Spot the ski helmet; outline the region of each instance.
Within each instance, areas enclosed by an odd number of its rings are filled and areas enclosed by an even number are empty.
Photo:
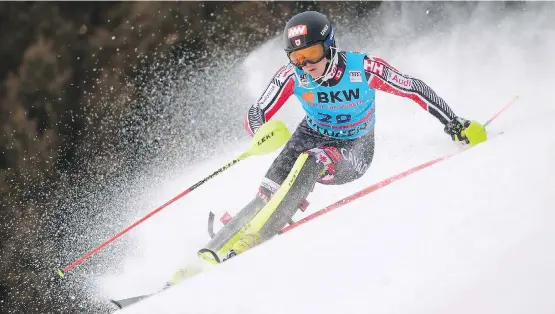
[[[306,11],[292,17],[287,23],[284,30],[284,48],[291,62],[297,66],[302,66],[308,63],[316,63],[320,61],[325,57],[331,60],[335,52],[336,45],[335,44],[334,31],[331,23],[326,16],[318,12],[312,11]],[[301,50],[307,52],[296,61],[297,57],[291,58],[292,53]],[[310,49],[302,50],[311,47],[312,51]]]

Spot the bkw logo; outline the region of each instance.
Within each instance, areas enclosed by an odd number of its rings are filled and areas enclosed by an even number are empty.
[[[298,26],[294,26],[288,29],[288,38],[291,38],[307,34],[307,25],[296,25]]]
[[[347,101],[358,100],[360,97],[358,88],[354,90],[348,90],[324,92],[318,92],[317,95],[318,99],[318,103],[330,103],[343,102]]]

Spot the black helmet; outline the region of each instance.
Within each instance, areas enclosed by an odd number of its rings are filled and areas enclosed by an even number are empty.
[[[305,48],[319,42],[323,44],[325,55],[328,59],[331,59],[333,54],[331,47],[335,48],[335,44],[334,31],[330,22],[325,15],[314,11],[306,11],[292,17],[287,23],[284,30],[284,48],[287,54],[293,51]]]

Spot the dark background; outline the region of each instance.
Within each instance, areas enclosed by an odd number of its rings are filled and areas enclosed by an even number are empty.
[[[84,232],[78,237],[71,237],[84,220],[103,221],[110,218],[109,214],[94,209],[101,196],[89,194],[100,189],[125,189],[127,175],[146,162],[154,163],[161,157],[160,150],[172,151],[172,143],[186,141],[190,138],[202,139],[203,135],[157,130],[155,138],[149,135],[150,128],[164,125],[160,121],[175,119],[176,113],[168,114],[164,108],[148,101],[152,93],[164,93],[164,88],[190,79],[184,72],[199,70],[220,60],[239,59],[264,41],[282,31],[286,20],[293,14],[308,9],[320,10],[331,17],[335,14],[364,12],[378,6],[379,2],[320,3],[270,2],[1,2],[0,7],[0,242],[0,313],[104,313],[110,310],[91,300],[76,287],[86,286],[86,277],[96,275],[81,268],[79,274],[60,281],[55,270],[69,264],[91,247],[79,245],[84,238],[100,240],[120,228],[116,226],[104,233]],[[235,125],[220,132],[227,132],[241,128],[241,120]],[[180,71],[169,71],[179,63]],[[151,90],[154,81],[161,88]]]

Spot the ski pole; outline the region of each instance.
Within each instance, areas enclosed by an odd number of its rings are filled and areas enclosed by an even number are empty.
[[[240,161],[251,156],[260,155],[270,153],[276,150],[288,141],[291,136],[286,126],[282,121],[277,120],[275,121],[270,121],[262,125],[256,133],[251,141],[249,149],[235,159],[185,190],[123,230],[97,247],[87,253],[68,266],[58,271],[59,276],[63,277],[65,273],[77,266],[94,254],[115,240],[152,216],[200,186],[209,180],[226,170]]]
[[[484,127],[486,126],[494,120],[503,112],[513,104],[519,99],[519,95],[515,95],[513,99],[507,104],[502,108],[487,121],[484,123]]]

